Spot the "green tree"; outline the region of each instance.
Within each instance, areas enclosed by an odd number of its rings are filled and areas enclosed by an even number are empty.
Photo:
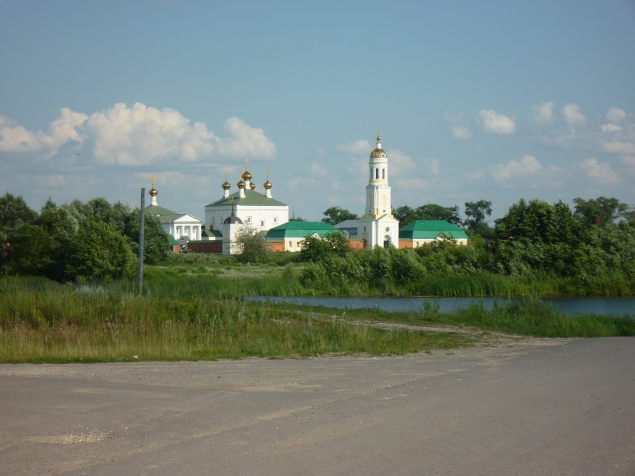
[[[350,252],[350,243],[343,233],[337,231],[327,232],[324,236],[306,236],[301,244],[300,261],[311,261],[315,262],[323,260],[329,256],[336,256],[343,257]]]
[[[490,216],[492,212],[491,203],[490,201],[480,200],[477,202],[465,202],[465,214],[467,217],[463,224],[468,230],[485,238],[493,238],[494,234],[494,230],[486,223],[486,216]]]
[[[255,227],[249,224],[244,224],[236,234],[234,241],[240,251],[236,257],[239,261],[246,262],[256,263],[269,261],[271,255],[271,251],[266,240],[266,233],[262,231],[258,231]]]
[[[59,207],[49,198],[42,208],[39,215],[34,224],[40,226],[43,231],[51,238],[53,245],[50,256],[49,256],[51,263],[46,276],[55,280],[63,280],[65,276],[65,270],[72,239],[75,235],[79,227],[77,219],[65,208]]]
[[[9,269],[12,274],[39,276],[54,276],[56,263],[54,260],[56,253],[56,244],[53,237],[49,234],[40,226],[24,223],[12,234],[12,244],[13,250]]]
[[[333,226],[344,221],[358,219],[359,217],[351,212],[345,209],[341,209],[340,207],[335,206],[331,207],[324,211],[323,215],[326,215],[321,221]]]
[[[401,226],[406,225],[416,220],[444,220],[455,225],[460,226],[462,222],[459,214],[459,210],[458,206],[446,207],[436,204],[427,204],[413,209],[406,205],[399,207],[393,211],[393,215],[399,221]]]
[[[466,227],[473,230],[480,226],[485,220],[485,216],[490,216],[492,212],[491,203],[490,201],[480,200],[477,202],[465,202],[465,214],[467,217],[463,224]]]
[[[67,278],[78,281],[87,281],[98,280],[107,282],[123,278],[130,269],[134,257],[125,237],[114,229],[113,225],[88,218],[82,222],[78,231],[71,241],[70,251],[65,273]]]
[[[626,213],[628,213],[628,205],[622,203],[617,199],[600,196],[596,199],[585,200],[581,198],[574,198],[575,208],[576,215],[582,219],[585,223],[589,225],[594,223],[594,216],[600,216],[602,221],[602,226],[613,223],[615,219],[622,217]]]
[[[22,196],[16,197],[8,192],[2,197],[0,197],[0,272],[9,262],[11,257],[13,238],[13,234],[20,225],[33,223],[37,217],[37,213],[28,207]]]
[[[146,214],[144,221],[144,263],[149,264],[155,264],[164,261],[168,258],[170,252],[169,241],[169,237],[162,228],[159,220],[157,217]],[[123,218],[123,234],[127,237],[129,245],[135,255],[138,255],[138,248],[140,221],[140,209],[135,209]],[[120,220],[113,220],[113,226],[118,224]]]

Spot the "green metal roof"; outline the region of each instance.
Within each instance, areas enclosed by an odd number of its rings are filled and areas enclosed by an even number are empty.
[[[181,216],[183,214],[178,214],[175,212],[159,206],[157,205],[150,205],[145,208],[145,213],[157,216],[164,215],[179,215]]]
[[[268,198],[261,193],[250,190],[245,190],[245,198],[239,198],[239,192],[234,193],[225,198],[223,198],[207,205],[207,207],[216,206],[226,206],[234,204],[240,206],[287,206],[287,205],[272,198]]]
[[[342,233],[340,230],[332,226],[322,222],[309,222],[291,221],[270,229],[265,237],[270,238],[302,238],[316,234],[323,236],[330,232]]]
[[[214,237],[221,237],[223,236],[221,231],[219,230],[204,230],[202,233],[203,236]]]
[[[417,220],[403,227],[399,231],[399,239],[412,239],[431,240],[436,239],[439,235],[443,235],[451,239],[468,239],[467,235],[461,228],[446,221],[440,220]]]
[[[169,245],[172,246],[178,245],[178,243],[174,236],[170,234],[169,237]]]

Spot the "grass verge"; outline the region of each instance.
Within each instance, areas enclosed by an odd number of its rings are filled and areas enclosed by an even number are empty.
[[[330,353],[366,353],[374,355],[401,354],[470,345],[473,339],[456,333],[439,334],[404,330],[384,330],[342,322],[313,319],[306,313],[299,313],[268,304],[248,303],[232,298],[191,298],[187,299],[150,297],[137,297],[115,286],[110,287],[61,285],[40,279],[3,278],[0,282],[0,363],[32,362],[37,363],[98,362],[148,360],[211,360],[222,358],[312,356]]]

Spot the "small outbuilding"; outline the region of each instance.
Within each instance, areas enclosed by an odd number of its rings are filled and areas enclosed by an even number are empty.
[[[457,226],[443,220],[417,220],[399,229],[399,248],[415,248],[425,244],[440,240],[453,240],[462,245],[467,245],[468,237],[464,230]]]
[[[291,221],[270,229],[267,233],[266,237],[271,249],[275,252],[289,251],[296,252],[301,250],[301,244],[307,236],[312,236],[323,237],[327,234],[332,232],[341,233],[339,229],[323,222]]]

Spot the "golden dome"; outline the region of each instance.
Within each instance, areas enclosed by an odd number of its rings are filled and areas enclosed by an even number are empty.
[[[237,185],[239,189],[244,189],[245,187],[245,182],[242,180],[238,182]]]
[[[387,154],[386,153],[383,149],[379,148],[377,148],[373,150],[370,155],[370,158],[387,158]]]
[[[152,197],[156,197],[158,193],[158,191],[153,187],[149,192],[149,193]]]
[[[375,149],[370,153],[370,158],[387,158],[387,154],[386,153],[381,147],[381,138],[378,132],[378,135],[376,139],[377,140],[377,144]]]
[[[256,185],[252,182],[251,181],[250,186],[251,190],[254,190],[256,187]]]
[[[231,186],[226,180],[222,185],[222,188],[225,190],[229,190]]]
[[[271,182],[267,180],[264,184],[264,188],[268,190],[272,188],[272,184]]]
[[[242,179],[246,181],[251,180],[252,176],[252,175],[247,169],[242,175]]]

